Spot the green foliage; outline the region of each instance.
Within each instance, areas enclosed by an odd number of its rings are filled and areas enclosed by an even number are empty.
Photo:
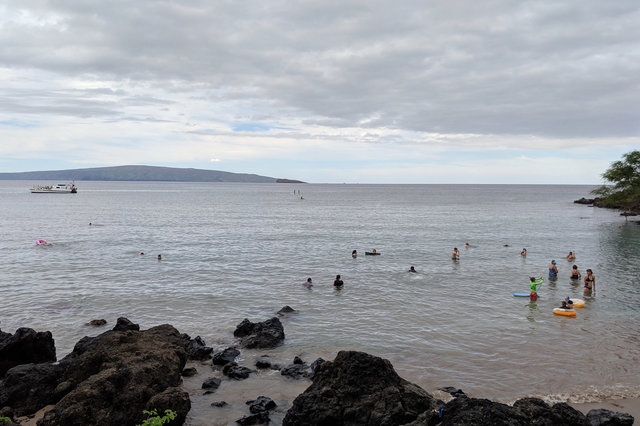
[[[137,426],[160,426],[170,422],[177,417],[177,413],[174,411],[168,409],[164,411],[165,415],[161,417],[158,414],[156,409],[148,411],[149,410],[143,410],[143,414],[147,416],[147,419]]]
[[[611,184],[603,186],[592,191],[592,193],[601,197],[597,204],[602,207],[621,208],[631,210],[640,208],[640,151],[633,151],[624,155],[622,160],[613,162],[607,171],[602,174],[603,179]]]
[[[12,422],[10,418],[6,417],[0,417],[0,425],[5,425],[12,424]]]

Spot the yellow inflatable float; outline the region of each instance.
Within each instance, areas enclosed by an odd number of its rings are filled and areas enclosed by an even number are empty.
[[[554,314],[557,315],[575,317],[576,315],[576,311],[572,309],[558,308],[554,308],[553,311]]]
[[[571,300],[573,303],[573,308],[583,308],[585,305],[585,301],[581,299],[571,299]]]

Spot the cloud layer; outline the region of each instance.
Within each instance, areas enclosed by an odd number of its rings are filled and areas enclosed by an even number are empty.
[[[211,158],[221,170],[277,175],[320,181],[395,181],[442,182],[452,173],[434,171],[447,165],[490,182],[513,178],[510,166],[525,158],[546,159],[547,166],[560,165],[550,173],[558,183],[592,183],[609,163],[640,143],[640,6],[636,1],[448,2],[386,2],[354,1],[300,2],[114,1],[103,3],[60,0],[0,2],[0,158],[1,171],[35,170],[40,163],[106,165],[137,163],[211,168]]]

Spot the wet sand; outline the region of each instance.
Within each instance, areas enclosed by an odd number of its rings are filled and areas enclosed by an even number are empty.
[[[640,419],[640,398],[631,398],[629,399],[607,400],[599,402],[581,403],[568,403],[573,407],[582,412],[586,415],[591,409],[595,409],[602,408],[617,412],[627,413],[633,416],[635,425]]]

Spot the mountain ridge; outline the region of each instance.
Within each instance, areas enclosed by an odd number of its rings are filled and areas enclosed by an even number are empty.
[[[57,180],[100,181],[159,181],[182,182],[236,182],[259,183],[305,183],[301,181],[276,178],[254,174],[225,172],[221,171],[190,168],[177,168],[157,166],[133,165],[118,166],[61,170],[37,171],[8,173],[0,173],[0,180]]]

